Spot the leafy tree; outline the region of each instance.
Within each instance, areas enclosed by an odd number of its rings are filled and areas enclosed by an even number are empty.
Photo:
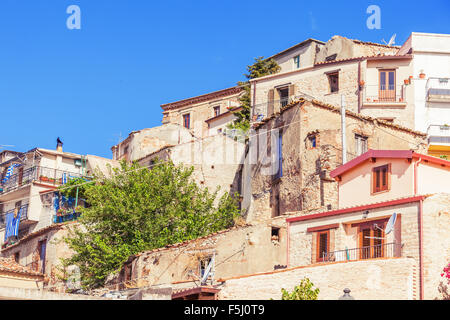
[[[240,111],[233,112],[238,118],[229,125],[229,128],[234,129],[239,129],[245,132],[247,132],[250,127],[250,114],[251,108],[250,104],[251,100],[250,86],[250,82],[248,80],[244,82],[238,82],[238,85],[242,87],[244,91],[240,98],[240,102],[243,109]],[[272,74],[279,72],[281,68],[274,59],[264,59],[263,57],[255,58],[255,64],[247,66],[248,74],[244,74],[247,79],[253,79]]]
[[[314,284],[308,279],[310,278],[305,278],[301,280],[300,285],[296,286],[292,292],[290,293],[282,287],[282,300],[317,300],[320,291],[317,287],[316,289],[313,288]]]
[[[96,173],[95,180],[100,182],[85,185],[84,195],[90,206],[82,209],[82,215],[79,219],[80,226],[71,230],[65,241],[75,253],[71,258],[63,259],[64,266],[78,265],[82,283],[85,288],[94,288],[103,285],[108,275],[118,271],[129,256],[144,251],[162,247],[171,244],[197,238],[219,230],[231,227],[239,213],[236,200],[227,193],[214,204],[217,197],[217,191],[210,193],[207,188],[201,189],[191,178],[193,167],[176,166],[170,162],[157,162],[150,170],[135,163],[130,165],[122,162],[120,168],[116,168],[111,178],[107,178],[100,173]]]

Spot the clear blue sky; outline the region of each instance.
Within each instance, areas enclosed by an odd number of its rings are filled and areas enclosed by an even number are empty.
[[[15,145],[6,149],[26,151],[34,147],[55,148],[57,136],[61,137],[65,151],[111,157],[110,147],[118,142],[120,132],[124,139],[130,131],[160,125],[162,116],[159,105],[232,86],[244,78],[245,68],[258,56],[269,56],[310,37],[325,41],[337,34],[350,38],[376,42],[387,41],[393,33],[397,33],[396,44],[402,44],[412,32],[450,33],[450,0],[410,1],[265,1],[200,1],[98,0],[0,0],[0,102],[1,118],[0,145]],[[67,6],[77,4],[81,9],[81,30],[70,30],[66,28]],[[366,27],[367,7],[373,3],[381,8],[381,30],[370,30]]]

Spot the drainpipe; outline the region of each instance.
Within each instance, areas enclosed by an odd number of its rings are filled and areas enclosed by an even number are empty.
[[[418,176],[417,168],[419,164],[422,160],[422,158],[418,158],[420,159],[414,163],[414,195],[417,195],[418,183],[417,174]]]
[[[424,300],[424,291],[423,268],[423,201],[422,198],[419,202],[418,224],[419,232],[419,275],[420,295],[420,300]],[[414,163],[414,194],[417,195],[418,187],[418,172],[417,168],[419,164],[422,160],[422,158],[418,158],[420,159]]]
[[[287,268],[289,268],[289,257],[290,241],[290,222],[287,222],[287,264],[286,262]]]
[[[357,83],[358,89],[358,113],[361,113],[361,80],[361,59],[358,63],[358,85]]]
[[[420,292],[420,300],[424,300],[424,290],[423,269],[423,201],[422,198],[419,202],[419,272]]]
[[[345,128],[346,130],[345,119],[346,115],[345,102],[345,96],[343,95],[341,95],[341,130],[342,150],[342,164],[344,164],[347,162],[346,151],[346,133]]]

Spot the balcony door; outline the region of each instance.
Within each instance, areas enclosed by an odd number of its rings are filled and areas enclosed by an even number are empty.
[[[395,102],[396,92],[395,84],[396,82],[395,70],[380,70],[379,73],[379,101],[382,102]]]
[[[385,236],[384,229],[387,221],[373,221],[375,222],[364,223],[359,226],[359,243],[360,259],[370,259],[384,257],[385,255],[384,248],[385,242],[384,240]]]

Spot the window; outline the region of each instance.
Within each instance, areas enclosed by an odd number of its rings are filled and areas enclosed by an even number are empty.
[[[310,134],[307,139],[307,148],[309,149],[313,149],[317,147],[317,135],[315,134]]]
[[[183,126],[188,129],[190,129],[190,114],[187,114],[183,115]]]
[[[395,70],[380,70],[379,73],[379,101],[395,101],[396,94],[395,85]]]
[[[282,131],[279,132],[278,141],[278,158],[277,156],[278,162],[278,167],[276,175],[275,173],[275,178],[281,178],[283,174],[282,167],[283,162],[282,159],[282,145],[283,135]]]
[[[277,241],[277,243],[280,239],[280,228],[276,227],[272,227],[271,232],[271,240],[273,241]]]
[[[367,143],[368,139],[366,136],[358,135],[360,134],[355,134],[355,138],[356,146],[355,151],[356,149],[356,155],[358,156],[366,152],[367,152]]]
[[[387,220],[382,221],[375,221],[368,223],[361,224],[358,231],[360,252],[359,257],[361,259],[369,259],[382,257],[385,255],[384,244],[384,230]]]
[[[372,173],[372,193],[376,193],[384,191],[389,190],[390,180],[390,164],[386,164],[388,165],[385,165],[373,168]]]
[[[333,73],[327,74],[329,82],[330,89],[330,93],[338,92],[339,90],[339,73],[337,72],[335,73]]]
[[[329,229],[325,231],[317,232],[317,258],[317,262],[321,262],[327,259],[327,255],[329,251],[329,238],[330,240],[329,233]]]
[[[280,103],[281,107],[283,107],[287,105],[289,101],[289,88],[287,87],[283,88],[278,89],[278,91],[280,99]]]
[[[214,112],[214,117],[218,116],[219,114],[220,116],[220,106],[216,106],[213,108]]]
[[[14,255],[14,261],[17,263],[19,263],[20,257],[20,252],[16,252]]]
[[[203,277],[209,264],[211,263],[212,257],[213,256],[210,256],[200,259],[199,264],[199,269],[200,277]]]
[[[299,67],[300,69],[300,55],[298,55],[293,58],[294,63],[294,67],[298,69]]]
[[[39,262],[39,272],[44,273],[45,273],[45,269],[46,251],[46,240],[42,240],[38,242],[38,246]]]

